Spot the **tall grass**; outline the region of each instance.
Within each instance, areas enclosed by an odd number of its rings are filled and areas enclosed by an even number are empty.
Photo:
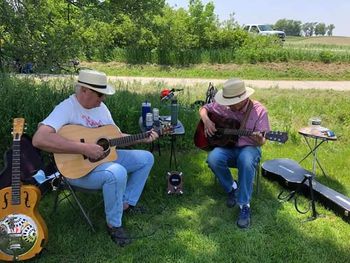
[[[155,77],[198,78],[205,78],[209,81],[213,79],[228,79],[234,77],[245,79],[255,79],[259,80],[264,79],[271,80],[275,79],[290,80],[331,80],[335,81],[346,80],[350,80],[350,72],[346,63],[342,64],[337,64],[314,62],[299,63],[291,62],[272,63],[240,64],[208,64],[190,65],[185,67],[154,65],[147,64],[141,65],[133,65],[113,62],[109,63],[91,62],[81,62],[82,67],[93,68],[102,71],[111,76]]]
[[[160,49],[155,48],[151,50],[139,49],[122,49],[118,48],[114,50],[112,60],[115,61],[133,64],[143,64],[147,63],[165,65],[187,65],[205,63],[218,63],[222,64],[229,63],[246,63],[269,62],[294,61],[312,61],[329,63],[332,62],[350,62],[350,45],[333,45],[318,43],[304,43],[301,41],[288,41],[283,45],[276,44],[268,38],[259,36],[255,38],[250,38],[244,46],[236,48],[193,49],[185,49],[173,50],[164,48]],[[327,53],[331,59],[324,59],[324,53]]]
[[[279,203],[276,197],[281,188],[278,184],[262,179],[262,194],[254,193],[252,203],[252,227],[244,232],[234,225],[238,213],[237,209],[228,209],[225,205],[225,194],[215,181],[205,162],[206,154],[193,146],[193,135],[198,119],[197,109],[190,106],[196,99],[204,99],[207,86],[184,87],[184,92],[178,95],[180,106],[179,118],[185,126],[185,135],[177,138],[177,149],[178,169],[184,173],[184,196],[167,196],[166,191],[166,173],[169,169],[169,139],[161,138],[161,157],[155,152],[155,163],[140,202],[146,209],[146,213],[124,214],[123,223],[134,239],[132,244],[125,248],[116,247],[106,233],[102,206],[91,215],[98,232],[92,234],[79,213],[73,213],[69,203],[62,202],[57,213],[52,214],[53,200],[53,192],[44,196],[40,203],[40,212],[49,227],[49,240],[47,248],[39,257],[30,262],[197,262],[350,262],[349,224],[331,211],[317,203],[317,211],[324,216],[310,222],[304,222],[308,215],[297,214],[291,202]],[[306,144],[298,133],[298,129],[306,125],[310,116],[321,116],[323,125],[335,131],[339,140],[322,145],[318,153],[318,158],[325,168],[328,176],[324,176],[317,170],[317,180],[350,197],[350,152],[349,147],[350,114],[348,108],[350,101],[350,92],[303,90],[256,89],[252,97],[262,102],[268,109],[272,129],[289,132],[289,141],[283,145],[268,142],[263,149],[263,161],[278,158],[287,158],[299,160],[305,155],[308,149]],[[61,100],[73,92],[72,81],[37,83],[29,79],[2,78],[0,85],[0,110],[3,121],[0,131],[2,142],[0,149],[2,153],[11,146],[11,128],[12,118],[24,116],[28,125],[28,134],[33,134],[37,125],[53,108]],[[124,132],[139,133],[138,120],[142,101],[147,99],[165,115],[170,112],[168,104],[159,102],[159,93],[165,86],[161,83],[154,83],[147,85],[114,82],[117,89],[116,95],[107,98],[106,102],[112,113],[114,118]],[[100,194],[88,199],[81,196],[91,206],[100,199]],[[311,159],[302,163],[306,170],[311,168]],[[148,145],[139,145],[135,147],[148,149]]]

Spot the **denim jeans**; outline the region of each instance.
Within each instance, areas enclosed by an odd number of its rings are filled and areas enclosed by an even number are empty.
[[[251,198],[253,187],[253,182],[255,175],[256,171],[256,167],[261,157],[261,148],[253,146],[244,146],[242,147],[237,147],[229,148],[217,147],[212,150],[208,155],[207,161],[209,166],[227,193],[232,190],[233,178],[229,168],[234,167],[238,169],[238,193],[237,204],[242,205],[249,204]]]
[[[149,174],[154,162],[154,157],[150,152],[142,150],[117,150],[117,161],[102,163],[85,176],[77,179],[69,179],[69,181],[72,185],[88,189],[102,189],[103,194],[106,218],[107,223],[115,227],[118,227],[122,225],[123,203],[127,203],[134,206],[136,205],[140,197]]]

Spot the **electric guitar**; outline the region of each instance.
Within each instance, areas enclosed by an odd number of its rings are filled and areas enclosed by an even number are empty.
[[[127,136],[123,136],[117,128],[113,125],[108,125],[95,128],[89,128],[78,125],[65,125],[58,132],[58,134],[67,139],[74,141],[86,143],[95,143],[103,147],[104,153],[102,157],[96,160],[92,159],[80,154],[54,153],[55,164],[62,175],[68,178],[74,179],[82,177],[87,174],[100,164],[113,161],[117,159],[116,147],[126,146],[134,144],[143,139],[149,137],[150,132],[143,133]],[[159,135],[169,134],[173,129],[169,125],[157,130]]]
[[[21,170],[20,165],[21,151],[20,142],[24,127],[24,118],[15,118],[13,122],[13,143],[12,166],[12,183],[11,187],[7,187],[0,190],[0,260],[9,261],[27,260],[39,254],[48,240],[48,230],[44,220],[38,212],[37,205],[41,197],[41,192],[36,186],[30,185],[21,185],[21,178],[20,180]]]
[[[203,150],[209,151],[210,150],[217,146],[224,147],[228,147],[233,146],[237,143],[239,136],[251,136],[257,133],[259,133],[265,138],[269,140],[274,141],[281,143],[285,143],[288,139],[288,134],[285,132],[275,131],[263,132],[259,132],[239,129],[239,124],[236,120],[232,119],[225,119],[216,114],[208,113],[209,118],[214,122],[217,130],[217,132],[212,136],[205,137],[204,127],[204,123],[200,120],[197,126],[196,131],[194,137],[194,142],[195,146]]]

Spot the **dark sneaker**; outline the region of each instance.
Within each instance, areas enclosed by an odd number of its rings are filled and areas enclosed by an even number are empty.
[[[231,208],[235,206],[236,202],[236,193],[237,189],[233,189],[233,187],[230,193],[229,191],[226,202],[227,207]]]
[[[141,206],[135,206],[129,205],[129,207],[123,211],[123,213],[134,214],[142,214],[147,213],[147,209],[145,207]]]
[[[107,225],[107,230],[113,241],[118,245],[122,247],[123,247],[131,243],[131,239],[130,238],[123,227],[108,227]]]
[[[241,228],[248,228],[250,225],[251,218],[250,207],[246,205],[243,205],[242,208],[240,208],[239,216],[237,222],[237,226]]]

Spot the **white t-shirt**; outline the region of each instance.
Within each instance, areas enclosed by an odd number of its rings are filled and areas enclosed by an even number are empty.
[[[100,106],[95,108],[89,109],[84,108],[78,101],[75,94],[71,94],[69,98],[66,99],[56,106],[49,116],[42,121],[42,124],[50,126],[55,129],[56,133],[62,126],[69,124],[73,124],[80,125],[87,127],[97,127],[105,125],[111,124],[115,125],[110,112],[106,106],[102,101]]]

